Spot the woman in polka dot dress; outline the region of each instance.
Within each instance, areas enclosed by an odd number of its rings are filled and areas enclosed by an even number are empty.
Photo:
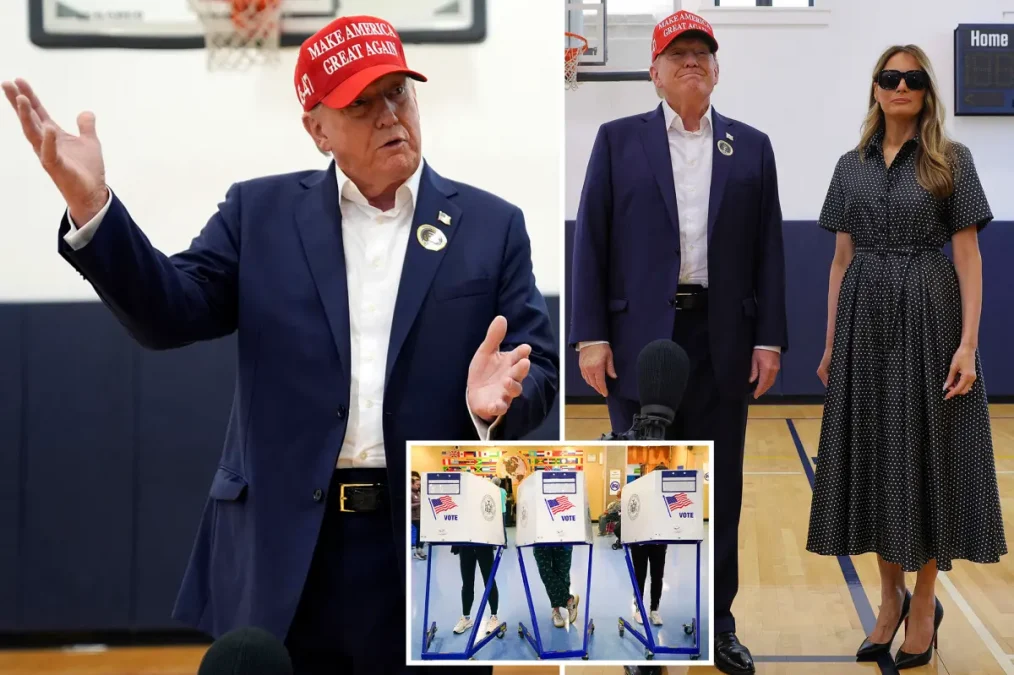
[[[823,555],[877,554],[881,579],[881,606],[876,627],[857,652],[859,660],[872,660],[889,652],[894,635],[907,618],[904,642],[894,661],[902,669],[929,662],[943,612],[934,590],[937,570],[950,570],[954,558],[993,564],[1006,553],[986,395],[977,348],[982,289],[981,261],[976,234],[993,218],[967,147],[946,138],[943,107],[927,56],[917,46],[892,47],[881,56],[874,72],[869,111],[858,148],[839,158],[820,218],[820,226],[837,233],[829,286],[827,347],[817,372],[827,388],[806,550]],[[914,591],[906,590],[905,572],[918,572]],[[940,250],[948,241],[952,242],[953,264]]]

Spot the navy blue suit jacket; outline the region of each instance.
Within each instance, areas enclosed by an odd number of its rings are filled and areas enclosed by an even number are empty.
[[[309,569],[325,506],[315,491],[327,489],[345,435],[350,392],[349,305],[334,162],[325,170],[266,177],[235,184],[187,251],[168,257],[154,249],[116,196],[90,243],[75,252],[62,240],[70,225],[65,217],[61,227],[60,253],[91,282],[102,299],[137,341],[151,349],[169,349],[238,332],[238,375],[225,444],[173,615],[215,637],[238,626],[258,625],[285,639]],[[527,342],[532,347],[530,376],[495,432],[497,438],[519,438],[543,423],[555,400],[558,377],[558,349],[544,299],[536,288],[524,218],[519,208],[475,188],[442,178],[427,165],[423,172],[390,335],[384,402],[384,432],[396,550],[406,549],[406,442],[477,439],[465,401],[467,367],[495,315],[504,314],[509,324],[502,350]],[[439,226],[450,240],[439,253],[422,248],[413,233],[423,222]],[[437,221],[441,210],[452,218],[449,227]]]
[[[639,352],[650,340],[671,339],[677,311],[671,302],[678,285],[681,254],[677,203],[664,114],[661,104],[652,112],[611,121],[600,127],[588,165],[577,217],[572,265],[570,346],[585,341],[607,340],[611,343],[618,380],[606,379],[610,394],[637,401],[636,363]],[[726,139],[734,150],[729,157],[714,148],[712,178],[708,214],[709,336],[716,379],[721,391],[728,396],[746,396],[753,348],[756,344],[788,348],[786,316],[782,223],[774,155],[768,136],[757,130],[713,111],[714,144]]]

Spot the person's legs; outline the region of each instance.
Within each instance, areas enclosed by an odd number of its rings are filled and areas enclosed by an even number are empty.
[[[927,651],[933,641],[936,628],[935,623],[935,618],[937,610],[937,601],[935,593],[935,583],[938,572],[935,558],[927,562],[917,573],[916,585],[912,595],[910,613],[905,632],[905,639],[901,649],[905,654],[916,655],[921,654]]]
[[[713,369],[706,312],[680,312],[674,327],[674,341],[685,349],[690,358],[691,370],[687,385],[688,395],[684,397],[675,419],[667,434],[668,440],[712,440],[714,444],[711,461],[716,489],[714,497],[715,512],[712,520],[714,524],[715,624],[714,628],[716,635],[737,630],[731,607],[739,586],[738,551],[738,533],[742,500],[744,443],[749,399],[745,381],[743,397],[727,398],[720,393]]]
[[[876,625],[868,640],[873,643],[884,644],[891,640],[901,619],[906,592],[904,573],[900,565],[887,562],[878,553],[877,558],[880,575],[881,595],[881,602]]]
[[[462,617],[469,617],[474,599],[474,588],[476,559],[477,557],[475,547],[467,546],[462,546],[459,551],[460,571],[462,586],[461,590],[462,612]]]
[[[611,394],[606,400],[608,410],[611,424],[611,430],[615,433],[620,433],[628,431],[632,427],[635,414],[640,413],[640,406],[638,402],[623,398],[619,398],[615,394]]]
[[[489,582],[494,558],[494,547],[490,546],[483,546],[481,547],[476,547],[476,556],[484,584],[489,586]],[[494,579],[488,600],[491,614],[496,616],[498,608],[498,589]]]
[[[654,544],[647,547],[649,549],[647,555],[650,567],[651,589],[651,594],[650,611],[657,611],[661,597],[663,582],[664,570],[667,545],[663,544]]]
[[[647,546],[640,544],[630,546],[630,551],[632,562],[634,568],[638,591],[638,597],[644,599],[644,587],[647,574],[648,558]]]

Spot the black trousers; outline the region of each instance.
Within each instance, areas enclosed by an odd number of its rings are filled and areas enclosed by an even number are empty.
[[[475,572],[476,563],[478,563],[484,584],[488,585],[494,558],[494,546],[464,546],[459,549],[460,568],[462,583],[461,597],[462,601],[462,615],[470,616],[474,598]],[[491,613],[496,616],[498,607],[498,590],[494,580],[488,599]]]
[[[650,564],[651,585],[650,590],[650,604],[649,611],[657,610],[661,596],[662,590],[664,569],[667,545],[663,544],[642,544],[630,546],[630,551],[640,594],[643,599],[646,578]]]
[[[711,460],[715,491],[714,496],[715,511],[712,515],[715,563],[715,634],[737,630],[731,608],[738,589],[738,530],[742,505],[744,444],[749,400],[748,382],[744,382],[744,392],[741,397],[727,398],[720,393],[714,374],[706,311],[678,311],[672,339],[687,351],[691,366],[686,392],[667,435],[667,440],[714,440],[714,451]],[[638,402],[610,396],[607,401],[613,431],[622,432],[631,428],[634,416],[639,410]]]
[[[405,675],[492,675],[492,667],[468,667],[464,670],[451,666],[408,667],[405,649],[406,600],[399,574],[398,555],[408,564],[408,553],[401,542],[396,545],[390,511],[386,508],[370,513],[340,513],[339,483],[387,483],[385,470],[352,469],[336,471],[328,490],[324,516],[313,558],[296,613],[285,642],[293,662],[295,675],[371,675],[378,673]],[[404,489],[402,484],[390,489]]]

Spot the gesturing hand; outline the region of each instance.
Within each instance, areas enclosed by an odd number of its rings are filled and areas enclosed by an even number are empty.
[[[502,316],[497,316],[489,326],[486,337],[475,353],[469,367],[467,382],[467,401],[470,411],[489,424],[508,411],[512,401],[522,393],[522,382],[529,373],[531,346],[523,344],[508,352],[500,352],[500,346],[506,335],[508,321]]]
[[[95,116],[89,112],[82,112],[77,118],[79,132],[77,136],[68,133],[54,122],[26,80],[18,79],[13,82],[2,82],[2,88],[6,97],[18,115],[25,136],[32,146],[42,165],[64,198],[76,223],[83,224],[90,220],[101,210],[107,199],[104,166],[100,144],[95,131]]]

